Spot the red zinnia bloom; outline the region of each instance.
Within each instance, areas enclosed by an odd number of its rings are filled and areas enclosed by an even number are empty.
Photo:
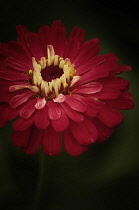
[[[76,156],[87,150],[88,145],[94,142],[102,142],[108,139],[112,133],[115,126],[122,122],[123,117],[118,109],[129,109],[133,108],[133,100],[131,95],[128,91],[129,85],[129,81],[113,75],[123,72],[131,70],[130,66],[120,65],[117,63],[118,59],[113,53],[102,55],[98,55],[99,51],[99,40],[96,38],[83,43],[85,33],[83,29],[76,27],[74,28],[68,38],[66,38],[66,30],[64,25],[59,21],[54,21],[51,27],[45,26],[41,27],[37,33],[30,33],[27,28],[21,25],[17,26],[18,37],[18,41],[11,41],[6,44],[0,44],[0,103],[0,125],[3,126],[9,121],[17,117],[13,124],[14,131],[11,138],[14,145],[21,148],[24,152],[32,154],[35,153],[41,143],[44,154],[56,155],[60,152],[62,143],[60,136],[61,136],[66,151],[71,155]]]

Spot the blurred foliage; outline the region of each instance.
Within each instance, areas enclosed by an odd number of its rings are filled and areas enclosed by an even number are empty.
[[[0,162],[0,210],[46,210],[85,210],[93,209],[96,210],[115,210],[119,209],[126,210],[139,209],[138,199],[139,193],[139,154],[138,150],[139,146],[138,124],[139,126],[138,115],[139,99],[138,94],[139,74],[138,70],[139,62],[138,56],[139,46],[139,33],[138,28],[137,13],[131,5],[126,4],[127,8],[123,10],[125,4],[120,1],[114,6],[110,0],[107,4],[101,1],[94,1],[91,5],[89,0],[83,1],[49,1],[43,0],[40,2],[36,2],[29,0],[26,2],[19,2],[14,0],[8,3],[4,1],[0,3],[2,8],[0,21],[1,27],[1,42],[6,42],[10,40],[16,40],[16,35],[15,26],[19,24],[25,25],[32,31],[36,31],[41,26],[47,24],[51,24],[53,20],[60,19],[66,25],[68,34],[74,25],[79,26],[85,29],[86,33],[86,40],[96,37],[100,38],[101,42],[101,54],[111,52],[115,52],[120,59],[120,64],[127,64],[133,66],[133,71],[125,73],[122,76],[131,82],[131,91],[135,100],[135,109],[128,111],[123,111],[125,118],[124,122],[117,128],[111,138],[103,144],[96,144],[90,145],[89,150],[84,154],[76,158],[70,156],[63,150],[59,156],[53,157],[45,156],[40,150],[34,155],[28,155],[13,146],[10,141],[10,136],[12,131],[10,123],[0,130],[0,151],[1,155]]]

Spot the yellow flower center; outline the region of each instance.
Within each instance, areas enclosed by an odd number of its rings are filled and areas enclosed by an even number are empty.
[[[69,88],[72,86],[79,80],[80,76],[76,76],[76,70],[74,69],[74,65],[72,64],[68,58],[64,59],[61,57],[57,55],[55,55],[54,49],[52,45],[48,45],[47,48],[47,54],[48,58],[42,57],[40,61],[38,63],[33,56],[32,61],[34,70],[29,70],[28,74],[30,75],[31,79],[31,85],[33,85],[35,92],[40,96],[47,98],[54,98],[60,94],[68,94]]]

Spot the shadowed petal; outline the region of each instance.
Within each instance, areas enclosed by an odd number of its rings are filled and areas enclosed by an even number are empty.
[[[84,43],[80,49],[78,56],[73,60],[73,63],[77,66],[76,68],[80,65],[84,64],[84,63],[89,61],[91,59],[98,54],[99,50],[99,40],[97,39],[94,39],[90,40]]]
[[[109,100],[105,101],[107,105],[112,107],[116,109],[126,110],[129,109],[133,109],[134,107],[134,101],[132,96],[127,90],[122,92],[121,93],[120,97],[114,100]]]
[[[31,57],[23,48],[18,42],[14,41],[10,41],[9,43],[8,41],[8,52],[10,56],[11,57],[12,57],[17,60],[21,63],[26,66],[30,69],[32,66],[32,61]],[[8,55],[7,57],[9,57]]]
[[[107,126],[102,122],[99,120],[95,118],[92,119],[93,124],[97,127],[98,133],[98,137],[97,142],[100,143],[101,143],[107,140],[112,134],[114,129]]]
[[[33,124],[35,116],[35,112],[34,114],[29,117],[31,118],[25,119],[20,118],[15,121],[14,122],[12,125],[13,129],[18,131],[22,131],[27,129]]]
[[[38,128],[42,129],[46,129],[48,126],[50,122],[48,114],[48,108],[46,105],[45,107],[37,111],[37,113],[35,117],[35,124]]]
[[[32,126],[30,134],[30,136],[27,147],[24,148],[23,146],[22,150],[26,153],[31,154],[37,153],[36,152],[41,143],[43,134],[43,130],[40,129],[35,127],[36,126]]]
[[[63,56],[64,50],[65,50],[66,40],[66,30],[65,26],[60,22],[62,21],[54,21],[51,28],[51,46],[52,44],[55,50],[55,53],[58,55]]]
[[[74,122],[71,122],[71,131],[74,137],[77,141],[79,144],[86,145],[93,143],[97,140],[98,136],[98,132],[94,124],[89,121],[90,120],[85,119],[84,122],[78,123],[78,124]]]
[[[58,153],[62,150],[61,149],[60,134],[53,129],[52,126],[49,126],[48,129],[44,130],[44,132],[42,140],[42,147],[43,151],[45,154],[55,156],[55,155],[60,154]]]
[[[29,32],[26,37],[27,42],[28,46],[28,51],[30,52],[31,56],[36,58],[37,62],[38,61],[42,58],[40,57],[44,57],[43,50],[42,52],[41,44],[36,34],[34,33]]]
[[[85,152],[88,148],[87,146],[82,145],[78,143],[71,133],[69,129],[65,130],[62,134],[63,136],[63,140],[65,149],[67,152],[68,153],[73,156],[78,156]]]
[[[77,55],[80,48],[84,39],[85,33],[86,32],[82,29],[78,27],[74,27],[72,31],[67,40],[66,44],[66,48],[64,54],[64,58],[68,57],[68,59],[69,57],[72,63],[74,59],[76,55]]]
[[[51,40],[50,42],[51,38],[50,27],[46,26],[41,26],[43,27],[40,27],[38,32],[38,36],[40,40],[44,56],[46,57],[47,55],[47,50],[46,52],[47,45],[50,45],[51,44]]]
[[[123,117],[121,113],[117,110],[113,108],[109,107],[107,107],[105,106],[100,112],[98,116],[99,121],[100,120],[105,124],[110,127],[114,127],[121,123],[123,121]]]
[[[15,131],[12,133],[11,140],[14,145],[14,146],[19,147],[26,147],[28,145],[30,133],[31,128],[30,128],[28,129],[27,129],[23,131]]]
[[[11,57],[9,57],[5,59],[5,63],[6,67],[8,67],[12,69],[17,71],[24,72],[28,71],[30,69],[26,66],[25,66],[16,59]]]

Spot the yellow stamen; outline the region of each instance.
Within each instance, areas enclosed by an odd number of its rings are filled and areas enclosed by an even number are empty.
[[[33,56],[32,61],[34,71],[30,70],[28,72],[29,75],[32,76],[32,83],[35,87],[36,85],[36,90],[40,92],[45,98],[46,100],[49,98],[54,98],[63,92],[65,88],[67,88],[73,86],[80,78],[79,76],[75,76],[76,74],[76,69],[75,71],[74,66],[67,57],[65,60],[57,55],[55,55],[54,49],[52,45],[48,45],[47,48],[47,55],[48,59],[47,59],[44,57],[43,56],[39,62],[37,62]],[[63,69],[63,73],[61,77],[59,78],[53,79],[52,81],[48,82],[43,80],[43,78],[41,74],[41,70],[45,69],[47,67],[48,69],[51,65],[55,66],[59,66],[60,69]]]

